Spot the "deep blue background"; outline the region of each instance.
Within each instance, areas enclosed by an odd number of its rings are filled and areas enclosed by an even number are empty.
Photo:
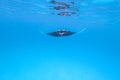
[[[84,0],[80,1],[81,3],[80,15],[78,16],[64,17],[47,14],[40,14],[38,10],[33,9],[40,8],[32,4],[39,4],[45,1],[41,0],[42,2],[36,0],[32,1],[24,0],[21,4],[20,0],[15,0],[7,1],[1,0],[0,3],[0,80],[119,80],[120,78],[120,22],[120,2],[116,0],[117,1],[111,0],[106,0],[105,2],[102,0],[96,0],[90,1]],[[58,38],[46,35],[46,33],[59,29],[64,29],[62,28],[77,32],[77,34],[68,37],[64,37]]]

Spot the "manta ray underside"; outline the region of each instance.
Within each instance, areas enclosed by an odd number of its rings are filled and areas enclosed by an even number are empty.
[[[60,37],[69,36],[75,34],[75,32],[73,32],[65,30],[59,30],[52,32],[46,34],[48,35],[56,37]]]

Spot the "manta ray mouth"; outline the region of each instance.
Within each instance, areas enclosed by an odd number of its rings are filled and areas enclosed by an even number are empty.
[[[52,32],[46,34],[48,35],[56,37],[60,37],[69,36],[75,34],[75,32],[73,32],[66,30],[59,30]]]

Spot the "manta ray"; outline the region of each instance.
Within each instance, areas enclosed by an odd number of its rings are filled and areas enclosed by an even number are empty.
[[[66,30],[59,30],[52,32],[46,34],[48,35],[56,37],[60,37],[69,36],[75,34],[75,32],[73,32]]]

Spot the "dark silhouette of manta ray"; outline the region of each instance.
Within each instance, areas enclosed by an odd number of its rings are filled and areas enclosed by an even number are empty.
[[[75,32],[73,32],[65,30],[59,30],[52,32],[46,34],[56,37],[60,37],[69,36],[75,34]]]

